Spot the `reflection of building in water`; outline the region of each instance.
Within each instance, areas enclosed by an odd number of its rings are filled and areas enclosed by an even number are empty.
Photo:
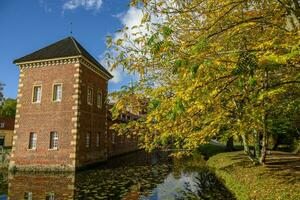
[[[63,174],[42,174],[18,173],[14,175],[10,174],[9,177],[8,194],[9,200],[18,200],[22,199],[29,200],[34,199],[58,200],[73,199],[74,195],[74,191],[75,175],[71,173]]]

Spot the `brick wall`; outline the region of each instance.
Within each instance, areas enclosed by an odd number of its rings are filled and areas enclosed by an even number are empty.
[[[79,167],[97,162],[106,160],[108,157],[123,154],[137,149],[137,144],[136,140],[128,139],[123,136],[116,136],[116,142],[112,144],[111,137],[113,132],[107,128],[114,122],[108,122],[106,101],[107,91],[107,83],[106,79],[86,65],[88,63],[77,60],[73,60],[68,64],[58,63],[46,66],[21,68],[19,83],[16,116],[10,167],[16,166],[17,168],[27,170],[52,170],[57,168],[59,170],[73,170]],[[53,86],[56,82],[62,84],[62,98],[61,102],[53,102]],[[33,85],[40,85],[42,88],[42,94],[41,103],[32,103]],[[50,143],[50,131],[54,131],[58,133],[58,150],[49,149]],[[29,136],[31,132],[37,133],[37,146],[35,150],[28,149],[29,145]],[[87,103],[87,94],[88,88],[92,88],[93,93],[92,106]],[[97,93],[102,92],[102,108],[97,108]],[[86,134],[90,132],[90,147],[86,147]],[[98,132],[100,135],[100,144],[97,148],[96,141]]]
[[[125,135],[118,135],[115,131],[110,128],[113,124],[118,123],[127,123],[123,121],[118,119],[113,121],[110,119],[108,119],[108,135],[107,142],[108,156],[111,157],[120,155],[134,151],[138,150],[138,141],[136,137],[133,137],[129,138]],[[114,140],[113,142],[113,138],[114,136]]]
[[[99,75],[92,71],[88,68],[83,65],[80,69],[80,103],[79,110],[80,114],[79,119],[79,123],[80,125],[78,130],[79,138],[77,142],[77,162],[78,166],[79,166],[105,160],[107,159],[106,148],[106,114],[107,110],[105,104],[105,97],[107,93],[107,81]],[[92,105],[89,105],[87,101],[87,92],[88,88],[92,88],[93,92],[93,96]],[[97,92],[102,92],[102,107],[100,108],[97,107]],[[89,148],[86,147],[86,134],[89,132],[91,135],[91,144]],[[100,135],[100,145],[98,148],[96,145],[96,139],[98,132]]]
[[[74,167],[71,159],[68,159],[75,149],[70,145],[73,138],[71,131],[73,127],[72,118],[74,114],[72,108],[75,103],[72,95],[75,94],[75,90],[73,86],[75,82],[76,77],[74,77],[75,71],[74,64],[61,64],[44,67],[28,68],[23,68],[20,73],[18,96],[16,119],[15,124],[14,145],[12,153],[11,164],[15,165],[32,166],[40,166],[47,165],[47,167],[55,166]],[[53,83],[62,83],[62,102],[53,102],[52,97]],[[33,85],[42,85],[42,94],[41,103],[32,103],[32,99]],[[51,131],[55,131],[58,133],[59,141],[59,145],[58,150],[49,150],[50,134]],[[37,146],[36,150],[28,150],[30,132],[35,132],[37,135]]]

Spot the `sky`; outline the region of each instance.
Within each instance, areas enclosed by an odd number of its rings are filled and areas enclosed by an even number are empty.
[[[7,98],[16,98],[17,93],[19,70],[17,66],[12,63],[14,59],[21,57],[48,45],[71,35],[70,31],[72,30],[72,36],[76,38],[88,52],[96,58],[99,62],[103,63],[103,56],[107,50],[105,43],[107,35],[111,35],[115,38],[119,37],[115,32],[125,26],[133,26],[140,22],[142,16],[140,11],[133,8],[129,7],[129,0],[0,0],[0,82],[5,84],[4,89],[4,96]],[[128,84],[134,77],[127,74],[121,69],[116,69],[111,72],[115,77],[109,83],[109,91],[113,91],[117,90],[122,86]]]

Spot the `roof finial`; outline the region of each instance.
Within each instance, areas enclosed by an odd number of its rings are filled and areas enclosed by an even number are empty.
[[[71,37],[73,33],[72,26],[72,22],[70,22],[70,33]]]

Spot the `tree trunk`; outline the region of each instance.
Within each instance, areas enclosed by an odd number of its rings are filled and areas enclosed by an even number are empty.
[[[263,117],[262,115],[263,129],[263,138],[262,142],[261,155],[259,161],[260,164],[265,164],[267,151],[268,142],[268,138],[267,123],[268,112],[266,108],[266,104],[268,103],[266,98],[264,98],[263,101],[262,108],[264,112]],[[269,77],[268,69],[266,67],[264,75],[264,90],[267,91],[269,87],[268,81]]]
[[[242,137],[243,144],[244,150],[244,152],[248,153],[250,151],[247,139],[245,135],[240,136]]]
[[[267,114],[265,114],[263,118],[264,125],[263,132],[263,137],[262,144],[261,155],[259,160],[260,164],[265,164],[267,152],[268,141],[267,128]]]
[[[293,153],[298,154],[300,153],[300,140],[298,140],[297,143],[298,144],[293,152]]]
[[[255,140],[254,143],[255,156],[257,160],[259,159],[261,155],[260,140],[260,134],[255,130],[253,131]]]
[[[227,139],[226,146],[226,150],[229,151],[234,151],[235,149],[234,150],[234,145],[233,141],[234,143],[233,137],[231,137]]]
[[[245,135],[243,135],[241,136],[243,141],[244,151],[247,155],[250,160],[255,164],[257,164],[257,161],[254,157],[250,150],[247,139]]]

